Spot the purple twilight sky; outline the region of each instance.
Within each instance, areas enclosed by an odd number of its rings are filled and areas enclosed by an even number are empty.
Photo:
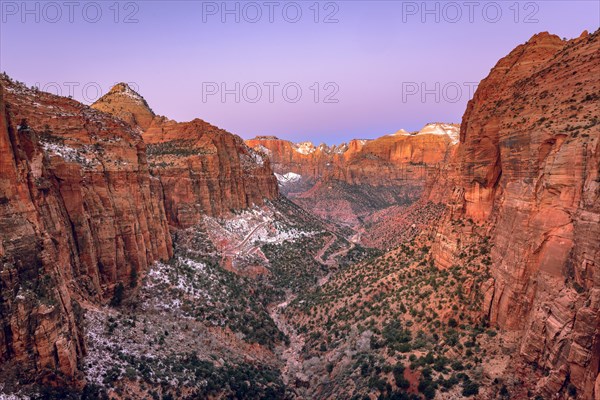
[[[485,77],[498,60],[537,32],[546,31],[571,39],[585,30],[595,31],[600,25],[600,3],[596,1],[305,1],[289,2],[269,1],[245,2],[227,1],[83,1],[29,2],[1,0],[0,69],[15,79],[54,93],[71,94],[88,105],[118,81],[130,82],[146,99],[156,113],[182,122],[198,117],[246,138],[261,135],[274,135],[294,141],[307,140],[332,144],[354,138],[374,138],[397,130],[419,130],[427,121],[459,122],[474,85]]]

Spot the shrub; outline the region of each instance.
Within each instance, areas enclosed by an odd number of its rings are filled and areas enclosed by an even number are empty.
[[[464,382],[463,387],[462,395],[467,397],[470,396],[475,395],[479,393],[479,386],[480,385],[475,382],[469,381],[468,382]]]
[[[456,371],[460,371],[464,370],[464,366],[461,361],[454,361],[451,365],[452,369]]]
[[[419,384],[418,388],[420,392],[424,395],[425,399],[426,399],[430,400],[435,398],[436,389],[433,383],[428,379],[422,379]]]
[[[122,302],[124,294],[124,287],[122,283],[123,282],[119,282],[115,288],[113,296],[110,303],[111,306],[115,307],[119,306]]]
[[[394,366],[393,371],[394,378],[398,387],[402,389],[407,389],[410,387],[410,383],[404,376],[404,374],[405,366],[399,363]]]

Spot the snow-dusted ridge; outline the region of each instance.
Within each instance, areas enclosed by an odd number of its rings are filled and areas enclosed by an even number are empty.
[[[287,241],[292,241],[301,237],[314,235],[318,232],[311,231],[305,231],[289,225],[284,217],[277,211],[267,206],[260,207],[256,206],[233,215],[219,218],[207,216],[203,218],[204,222],[210,230],[213,237],[219,237],[215,241],[225,238],[231,243],[246,243],[249,245],[259,245],[267,243],[274,243],[278,244]],[[242,252],[242,245],[238,248]],[[237,250],[237,246],[233,246]]]
[[[438,123],[429,123],[424,126],[420,131],[411,133],[403,129],[401,129],[394,133],[387,135],[390,136],[415,136],[428,134],[431,135],[444,135],[448,136],[451,140],[453,144],[457,144],[459,141],[460,129],[460,125],[456,124]]]
[[[132,99],[137,103],[144,105],[147,105],[145,99],[138,93],[132,89],[128,84],[124,83],[120,83],[115,85],[108,94],[112,94],[121,95],[128,97]]]
[[[293,172],[289,172],[287,173],[282,175],[277,173],[275,173],[275,175],[279,183],[279,184],[283,185],[300,181],[302,178],[302,176]]]
[[[308,155],[314,153],[317,149],[312,142],[306,141],[308,142],[304,142],[293,144],[292,147],[295,151],[301,154]]]

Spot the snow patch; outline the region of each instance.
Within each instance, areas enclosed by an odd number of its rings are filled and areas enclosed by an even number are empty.
[[[27,400],[31,398],[28,396],[23,395],[19,393],[15,393],[11,394],[0,393],[0,400]],[[1,393],[4,388],[4,384],[0,382],[0,391]]]
[[[293,144],[293,149],[297,152],[301,154],[308,155],[313,153],[317,150],[312,142],[300,142],[302,143]]]
[[[254,149],[255,150],[264,154],[268,156],[272,156],[272,152],[267,148],[265,146],[258,144],[260,145],[255,146]]]
[[[243,167],[252,169],[258,166],[264,166],[265,160],[262,154],[248,147],[248,154],[240,154],[240,160]]]
[[[86,167],[90,167],[98,165],[98,161],[93,153],[90,153],[90,149],[84,146],[83,148],[77,149],[64,144],[41,141],[42,147],[45,152],[58,156],[68,162],[72,162],[81,164]]]
[[[305,231],[290,225],[285,216],[278,211],[265,206],[245,210],[238,214],[226,217],[220,218],[205,216],[203,219],[214,241],[224,240],[228,242],[228,248],[224,250],[227,253],[245,254],[252,246],[259,246],[266,243],[278,244],[288,240],[292,241],[301,237],[315,235],[316,231]]]
[[[115,92],[116,94],[123,95],[132,99],[137,103],[142,104],[146,103],[142,96],[130,88],[128,84],[122,84],[124,85],[120,85],[122,89],[122,90]]]
[[[453,144],[457,144],[459,140],[460,127],[456,125],[451,124],[437,123],[431,123],[426,125],[420,131],[411,133],[403,129],[401,129],[394,133],[387,135],[388,136],[415,136],[428,134],[433,135],[444,135],[448,136],[451,140]]]
[[[342,143],[341,145],[335,146],[332,147],[332,151],[337,154],[341,154],[345,153],[348,149],[349,147],[347,143]]]
[[[281,185],[284,185],[290,183],[294,183],[300,181],[302,178],[302,176],[293,172],[289,172],[283,175],[282,175],[275,173],[275,175],[278,181]]]
[[[425,134],[440,135],[446,135],[451,138],[453,145],[459,142],[460,127],[455,125],[439,123],[426,124],[427,125],[416,134],[419,135]]]

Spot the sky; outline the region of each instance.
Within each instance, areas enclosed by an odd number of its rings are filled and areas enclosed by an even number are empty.
[[[181,122],[200,118],[245,138],[271,134],[287,140],[334,144],[356,138],[374,138],[403,129],[416,131],[429,122],[460,122],[468,101],[478,83],[502,57],[536,33],[546,31],[568,39],[579,36],[583,30],[596,31],[600,24],[600,2],[596,1],[295,1],[68,1],[0,1],[0,70],[27,84],[90,104],[118,82],[127,82],[145,98],[156,113]]]

